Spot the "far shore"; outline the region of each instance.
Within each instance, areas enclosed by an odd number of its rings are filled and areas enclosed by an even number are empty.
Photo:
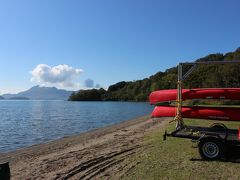
[[[126,161],[128,157],[133,155],[137,152],[143,150],[144,146],[143,140],[146,133],[166,124],[167,121],[157,120],[159,121],[152,121],[149,115],[146,115],[138,118],[113,125],[72,136],[49,142],[6,153],[0,153],[0,162],[10,162],[10,166],[12,179],[58,179],[71,178],[76,179],[101,178],[108,179],[121,177],[131,166],[126,165]]]

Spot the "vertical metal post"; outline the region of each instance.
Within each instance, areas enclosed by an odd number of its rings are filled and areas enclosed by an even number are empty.
[[[176,128],[178,129],[182,129],[184,127],[184,123],[182,117],[182,85],[183,81],[182,72],[182,66],[181,62],[178,66],[178,75],[177,90],[177,107],[176,105],[177,110],[175,118],[175,121],[177,121]]]
[[[184,124],[184,122],[182,118],[182,86],[183,82],[194,70],[198,64],[228,64],[239,63],[240,65],[240,60],[234,60],[230,61],[218,61],[202,62],[184,63],[179,63],[178,68],[178,74],[177,91],[177,100],[176,111],[176,115],[174,119],[177,123],[176,124],[176,129],[181,129],[185,127]],[[185,65],[190,65],[192,66],[187,72],[185,75],[183,75],[182,68]]]

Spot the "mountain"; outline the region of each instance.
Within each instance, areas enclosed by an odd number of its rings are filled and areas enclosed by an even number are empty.
[[[178,70],[177,67],[173,67],[163,72],[157,72],[156,74],[142,80],[133,81],[127,82],[123,81],[110,86],[109,86],[108,90],[104,92],[102,89],[98,90],[99,97],[92,96],[97,93],[95,89],[86,91],[82,90],[74,93],[70,96],[69,100],[76,101],[83,101],[87,100],[90,101],[94,100],[117,101],[147,101],[149,96],[150,92],[157,90],[164,89],[175,89],[177,86],[177,74]],[[240,87],[240,64],[216,65],[211,65],[198,65],[198,67],[186,80],[183,85],[185,89],[186,88],[227,87]],[[236,51],[223,54],[219,53],[215,54],[211,54],[199,59],[195,60],[196,62],[215,61],[223,61],[240,60],[240,47]],[[186,73],[186,67],[182,70]]]
[[[35,86],[26,91],[21,92],[17,94],[6,94],[2,95],[3,98],[8,99],[23,99],[40,100],[67,100],[69,97],[73,92],[74,91],[68,91],[60,89],[58,89],[54,87],[45,87]]]
[[[4,99],[1,95],[0,98],[0,100],[3,100]]]

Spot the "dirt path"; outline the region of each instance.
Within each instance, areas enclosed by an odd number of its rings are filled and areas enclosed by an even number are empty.
[[[75,136],[70,137],[48,143],[35,146],[21,150],[6,154],[0,154],[0,161],[10,161],[12,179],[20,180],[21,179],[94,179],[102,177],[104,179],[108,179],[119,178],[140,162],[128,162],[129,157],[144,150],[147,146],[143,141],[144,135],[150,131],[151,131],[165,125],[169,120],[162,120],[154,121],[150,120],[149,116],[145,116],[137,119],[93,131]]]

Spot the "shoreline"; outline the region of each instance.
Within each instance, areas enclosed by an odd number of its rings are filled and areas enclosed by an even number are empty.
[[[118,168],[125,166],[127,166],[122,163],[126,161],[126,157],[136,153],[142,150],[144,145],[144,134],[169,122],[164,120],[151,121],[150,115],[146,115],[137,118],[112,125],[67,137],[41,144],[34,145],[29,147],[5,153],[0,153],[0,162],[10,162],[10,164],[12,179],[23,179],[27,178],[34,179],[64,179],[64,177],[82,178],[87,174],[86,169],[79,169],[76,173],[71,172],[78,167],[92,161],[89,171],[95,168],[95,173],[90,173],[88,177],[102,177],[105,173],[109,174],[109,177],[120,177],[121,173]],[[106,162],[106,165],[112,168],[106,168],[101,173],[97,173],[100,167],[102,162]],[[118,162],[117,158],[122,158],[121,162]],[[101,161],[97,161],[100,157]],[[111,170],[108,173],[107,169]],[[116,165],[111,165],[112,163]]]
[[[79,140],[85,140],[80,143],[86,143],[85,141],[89,141],[91,137],[92,138],[100,137],[104,135],[120,129],[125,127],[127,125],[134,125],[134,124],[146,119],[151,119],[150,115],[145,115],[143,116],[137,117],[133,119],[127,120],[116,124],[108,125],[109,126],[99,128],[84,132],[81,132],[77,134],[73,135],[66,136],[59,139],[52,140],[45,142],[29,146],[6,152],[0,152],[0,163],[7,161],[11,161],[13,158],[10,156],[15,155],[24,155],[26,151],[27,152],[36,153],[36,155],[42,155],[35,152],[32,151],[37,151],[38,148],[50,148],[49,151],[53,151],[56,149],[58,150],[63,148],[62,146],[66,147],[71,146],[75,144],[80,144]],[[59,146],[60,142],[61,143],[60,148],[55,146]]]

